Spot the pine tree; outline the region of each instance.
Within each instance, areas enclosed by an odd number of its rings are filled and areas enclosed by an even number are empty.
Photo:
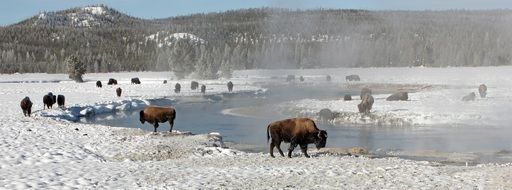
[[[86,70],[86,64],[78,59],[78,57],[74,55],[72,55],[68,57],[65,62],[67,66],[69,77],[71,79],[77,82],[83,82],[82,75],[85,74]]]

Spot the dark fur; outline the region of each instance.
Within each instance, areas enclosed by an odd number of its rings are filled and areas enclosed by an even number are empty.
[[[476,94],[473,92],[470,93],[462,98],[463,101],[474,101],[476,97]]]
[[[305,80],[303,76],[300,76],[299,79],[299,81],[303,82]]]
[[[365,95],[362,100],[360,104],[358,104],[358,108],[360,113],[363,113],[368,114],[372,108],[374,101],[374,99],[372,95],[366,94]]]
[[[102,84],[101,81],[97,81],[96,83],[96,87],[101,88],[102,88]]]
[[[174,93],[180,93],[181,89],[181,85],[178,83],[176,83],[174,91],[176,92]]]
[[[360,81],[360,79],[359,75],[350,75],[346,76],[346,81]]]
[[[485,98],[487,94],[487,86],[485,84],[481,84],[479,87],[479,93],[481,98]]]
[[[195,81],[192,81],[191,84],[191,90],[195,90],[199,87],[199,83]]]
[[[344,95],[344,101],[351,101],[352,100],[352,96],[350,95]]]
[[[232,92],[233,88],[233,84],[230,80],[227,84],[228,91],[231,92]]]
[[[367,94],[372,95],[372,90],[366,87],[365,87],[361,89],[360,99],[362,100],[364,95]]]
[[[289,82],[295,80],[295,75],[288,75],[286,79],[286,82]]]
[[[154,126],[154,132],[156,132],[159,125],[158,123],[163,123],[168,121],[170,125],[170,131],[171,133],[173,128],[174,122],[175,117],[176,119],[176,112],[174,108],[168,107],[163,107],[149,106],[142,110],[141,110],[139,115],[140,117],[140,121],[143,125],[146,121]]]
[[[274,158],[273,151],[274,147],[276,147],[283,158],[284,156],[283,152],[280,147],[281,142],[289,142],[290,146],[288,150],[288,157],[291,158],[291,154],[295,147],[299,145],[304,155],[309,158],[309,156],[307,153],[308,144],[314,143],[318,149],[325,147],[326,142],[327,138],[327,132],[323,130],[319,130],[313,120],[306,118],[293,118],[284,120],[272,122],[267,127],[267,141],[272,138],[270,145],[270,156]]]
[[[107,85],[117,85],[118,84],[116,79],[110,78],[108,81]]]
[[[205,85],[201,85],[201,93],[205,94],[206,90],[206,86]]]
[[[26,97],[20,102],[20,106],[23,112],[24,116],[26,116],[30,117],[31,113],[32,103],[30,99],[28,98],[30,97]]]
[[[120,87],[116,89],[116,93],[117,97],[121,97],[122,91],[122,90]]]
[[[63,95],[58,95],[57,98],[57,103],[59,107],[63,108],[65,104],[65,96]]]
[[[327,74],[326,79],[329,83],[331,81],[331,77],[332,76],[328,75]]]
[[[399,92],[395,93],[386,98],[387,101],[407,101],[408,99],[408,93],[406,92]]]
[[[131,84],[141,84],[140,79],[137,77],[133,78],[131,78]]]
[[[43,96],[43,101],[44,105],[43,109],[47,109],[45,108],[51,109],[55,103],[56,101],[56,96],[54,95],[51,92],[49,93],[48,94]]]
[[[165,80],[164,79],[163,84],[167,84],[167,80]]]

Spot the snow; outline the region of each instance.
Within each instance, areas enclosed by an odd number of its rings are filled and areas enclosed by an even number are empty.
[[[157,42],[158,46],[159,47],[170,46],[175,42],[182,39],[188,39],[192,42],[198,44],[203,44],[207,42],[205,40],[200,38],[193,34],[187,33],[171,33],[163,31],[152,34],[146,37],[146,42],[149,41],[153,41]]]
[[[90,6],[92,7],[87,7],[81,8],[85,11],[87,11],[91,13],[91,14],[98,15],[103,15],[107,13],[107,12],[104,7],[100,6]]]
[[[198,96],[197,92],[189,90],[190,80],[169,80],[170,73],[140,72],[142,73],[129,73],[86,74],[84,78],[87,82],[78,84],[67,80],[67,76],[63,74],[26,74],[0,75],[0,106],[4,113],[0,115],[0,153],[0,187],[8,189],[72,189],[228,189],[455,189],[511,189],[512,185],[509,179],[512,171],[512,164],[487,164],[472,166],[453,166],[425,161],[414,161],[396,158],[372,158],[336,155],[310,150],[312,158],[303,158],[296,152],[293,158],[272,158],[266,153],[248,153],[224,147],[221,134],[215,133],[193,135],[185,131],[162,132],[154,133],[132,128],[116,128],[100,125],[77,123],[66,120],[66,116],[93,112],[97,114],[120,109],[137,109],[146,105],[147,99],[177,96],[173,92],[175,82],[182,83],[182,92],[179,96]],[[414,101],[390,103],[386,106],[408,107],[408,104],[423,105],[415,102],[442,94],[456,104],[460,98],[481,83],[489,84],[489,98],[485,101],[480,99],[463,106],[472,109],[499,105],[509,102],[511,93],[506,91],[510,87],[512,77],[506,74],[512,72],[512,67],[456,68],[432,69],[427,68],[359,69],[290,70],[270,71],[237,71],[231,80],[235,83],[234,94],[246,91],[256,92],[263,89],[258,85],[262,82],[274,83],[272,76],[285,76],[290,73],[304,75],[307,80],[311,79],[313,84],[321,82],[326,73],[333,76],[333,83],[344,83],[345,74],[359,74],[364,82],[374,83],[419,84],[464,86],[460,88],[437,88],[410,94]],[[41,96],[49,92],[66,95],[67,110],[58,109],[42,110]],[[226,93],[225,80],[197,81],[201,84],[207,84],[207,94]],[[28,95],[34,103],[32,117],[24,117],[19,108],[19,100]],[[95,80],[106,81],[110,77],[118,79],[119,85],[95,88]],[[375,112],[383,112],[394,109],[385,107],[380,99],[386,95],[378,95]],[[305,105],[307,101],[336,107],[338,102],[318,100],[302,100]],[[131,85],[128,80],[132,77],[140,77],[142,85]],[[114,95],[117,87],[123,88],[123,95],[120,99]],[[421,112],[438,111],[434,106],[425,106]],[[489,117],[485,113],[479,113],[484,118]],[[168,80],[168,84],[161,84],[164,79]],[[467,115],[473,111],[462,111]]]

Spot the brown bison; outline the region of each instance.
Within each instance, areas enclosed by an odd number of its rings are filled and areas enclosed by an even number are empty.
[[[199,83],[195,81],[191,81],[191,90],[195,90],[199,87]]]
[[[205,94],[206,88],[206,86],[205,85],[201,85],[201,93]]]
[[[362,100],[365,94],[373,95],[372,94],[372,90],[366,87],[365,87],[361,89],[361,93],[360,96],[361,100]]]
[[[56,96],[52,94],[54,93],[49,92],[48,94],[43,96],[43,101],[44,105],[43,109],[47,108],[49,109],[53,107],[53,106],[56,102]]]
[[[352,100],[352,96],[347,94],[348,95],[344,95],[344,101],[351,101]]]
[[[408,93],[406,92],[399,92],[395,93],[386,98],[387,101],[407,101],[408,99]]]
[[[165,80],[164,79],[163,84],[167,84],[167,80]]]
[[[481,98],[485,98],[487,93],[487,86],[485,84],[481,84],[478,89],[479,93]]]
[[[345,77],[346,81],[360,81],[360,79],[359,75],[349,75]]]
[[[101,88],[102,88],[102,84],[101,81],[97,81],[96,83],[96,87]]]
[[[120,87],[116,89],[116,91],[117,97],[121,97],[122,91],[122,90]]]
[[[270,156],[274,158],[273,150],[276,146],[280,154],[284,157],[283,151],[281,150],[280,145],[283,141],[290,144],[288,151],[288,157],[291,158],[291,154],[297,145],[299,145],[305,157],[310,157],[307,153],[308,144],[314,143],[318,149],[325,147],[327,138],[327,132],[323,130],[319,130],[313,120],[306,118],[293,118],[284,120],[272,122],[267,127],[267,141],[272,138],[270,145]]]
[[[116,79],[110,78],[108,81],[107,85],[117,85],[118,84]]]
[[[172,129],[174,124],[174,120],[176,117],[176,112],[174,108],[168,107],[163,107],[149,106],[142,110],[140,112],[140,121],[143,125],[146,121],[149,123],[154,125],[154,132],[156,132],[159,125],[158,123],[163,123],[168,121],[170,125],[170,129],[169,132],[172,132]]]
[[[26,116],[30,117],[32,105],[31,99],[30,101],[29,97],[25,97],[20,103],[20,106],[23,111],[24,116]]]
[[[230,80],[227,84],[228,91],[231,92],[232,92],[233,88],[233,84]]]
[[[176,92],[174,93],[180,93],[181,89],[181,85],[178,83],[176,83],[174,91]]]
[[[365,94],[360,104],[358,104],[358,109],[360,113],[363,113],[368,114],[372,108],[374,101],[374,100],[373,96],[369,94]]]
[[[476,97],[476,93],[472,92],[462,98],[463,101],[474,101]]]
[[[57,98],[57,103],[59,107],[63,108],[65,104],[65,96],[63,95],[58,95]]]
[[[140,79],[137,77],[133,78],[131,78],[131,84],[141,84]]]

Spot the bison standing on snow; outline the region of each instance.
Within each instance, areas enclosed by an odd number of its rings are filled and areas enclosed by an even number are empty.
[[[387,101],[407,101],[408,99],[408,93],[406,92],[399,92],[395,93],[386,98]]]
[[[327,74],[326,79],[329,83],[331,81],[331,77],[332,76],[328,75]]]
[[[230,92],[232,92],[233,88],[233,84],[230,80],[227,84],[228,90]]]
[[[480,85],[478,90],[481,98],[485,98],[487,93],[487,86],[484,84],[482,84]]]
[[[206,88],[206,86],[205,85],[201,85],[201,93],[205,94]]]
[[[63,95],[58,95],[57,98],[57,103],[59,107],[64,108],[65,102],[65,96]]]
[[[96,83],[96,87],[101,88],[102,88],[102,84],[101,81],[97,81]]]
[[[107,85],[117,85],[117,80],[112,78],[111,77],[108,81]]]
[[[199,87],[199,83],[196,81],[191,81],[191,90],[195,90]]]
[[[284,157],[284,154],[280,147],[281,142],[289,142],[290,146],[288,150],[288,157],[291,158],[291,154],[295,147],[299,145],[305,157],[310,157],[307,153],[308,144],[314,143],[318,149],[325,147],[327,138],[327,132],[324,130],[319,130],[313,120],[306,118],[293,118],[284,120],[272,122],[267,127],[267,140],[272,139],[270,146],[270,156],[274,158],[273,150],[276,146],[280,154]]]
[[[164,79],[163,84],[167,84],[167,80],[165,80]]]
[[[146,121],[149,123],[154,125],[154,132],[157,132],[157,129],[159,125],[158,122],[163,123],[168,121],[170,125],[170,129],[169,132],[172,132],[172,129],[174,124],[174,120],[176,117],[176,112],[174,108],[168,107],[162,107],[150,106],[145,108],[145,109],[140,111],[140,121],[143,125]]]
[[[365,87],[361,89],[361,93],[360,96],[361,100],[363,99],[364,95],[369,94],[367,95],[372,95],[372,90],[366,87]]]
[[[54,93],[49,92],[48,94],[43,96],[43,101],[44,105],[43,109],[48,108],[48,109],[52,108],[53,104],[55,104],[56,100],[56,96],[54,95],[52,94]]]
[[[174,91],[176,92],[174,93],[180,93],[181,89],[181,85],[178,83],[176,83]]]
[[[346,79],[346,81],[360,81],[360,79],[359,75],[349,75],[345,77]]]
[[[117,88],[116,91],[117,97],[121,97],[122,91],[122,89],[121,88]]]
[[[358,109],[360,113],[363,113],[368,114],[372,108],[374,101],[374,100],[373,96],[369,94],[365,94],[360,104],[358,104]]]
[[[140,79],[137,77],[133,78],[131,78],[131,84],[141,84]]]
[[[24,116],[26,116],[30,117],[31,111],[32,103],[29,98],[30,97],[26,97],[20,102],[20,106],[23,111]]]
[[[344,101],[351,101],[352,100],[352,96],[347,94],[348,95],[344,95]]]

